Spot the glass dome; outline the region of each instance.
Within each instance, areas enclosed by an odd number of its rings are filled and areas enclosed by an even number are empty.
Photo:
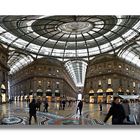
[[[36,15],[30,16],[26,15],[24,16],[0,16],[0,42],[9,49],[9,58],[8,63],[11,69],[10,73],[13,73],[31,62],[35,59],[43,57],[53,57],[58,59],[64,62],[70,62],[65,64],[66,68],[68,68],[72,76],[78,83],[82,85],[84,81],[82,77],[80,81],[73,75],[79,76],[81,75],[80,71],[86,71],[86,67],[85,61],[87,62],[96,56],[101,54],[108,53],[115,54],[139,66],[139,60],[140,56],[139,49],[140,40],[139,36],[140,26],[139,16],[127,16],[129,15],[121,16],[110,15],[108,16],[97,15],[95,16],[79,16],[44,16]]]

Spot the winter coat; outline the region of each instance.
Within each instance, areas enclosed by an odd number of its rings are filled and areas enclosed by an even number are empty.
[[[123,122],[125,118],[125,113],[122,105],[121,104],[117,104],[113,102],[111,107],[110,108],[110,109],[106,117],[105,116],[104,122],[105,122],[110,118],[108,117],[112,116],[112,124],[123,124]]]
[[[32,115],[36,115],[36,107],[37,107],[36,103],[31,102],[29,105],[29,113]]]
[[[83,102],[81,100],[78,104],[79,109],[82,109],[83,105]]]
[[[45,108],[48,108],[49,104],[48,106],[48,102],[45,102],[44,104]]]

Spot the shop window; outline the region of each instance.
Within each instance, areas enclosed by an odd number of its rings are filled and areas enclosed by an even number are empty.
[[[48,80],[47,84],[50,85],[50,82]]]
[[[101,80],[99,80],[99,84],[97,85],[101,86]]]
[[[121,70],[122,66],[121,65],[118,66]]]
[[[111,79],[109,77],[108,81],[108,85],[111,85]]]
[[[133,82],[133,86],[135,89],[135,82]]]
[[[56,83],[56,88],[59,88],[59,83],[60,82]]]
[[[56,88],[59,88],[59,82],[56,82]]]

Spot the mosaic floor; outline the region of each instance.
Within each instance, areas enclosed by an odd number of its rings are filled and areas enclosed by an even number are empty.
[[[34,125],[91,125],[89,126],[96,125],[111,125],[111,117],[108,121],[107,124],[104,124],[103,121],[110,107],[110,105],[103,105],[103,111],[99,111],[99,107],[98,104],[84,104],[82,114],[80,117],[79,113],[80,112],[76,113],[76,105],[74,102],[69,108],[67,104],[65,110],[59,110],[59,104],[57,103],[49,103],[49,112],[43,112],[43,105],[41,106],[41,110],[39,111],[37,111],[37,122],[36,124],[33,117],[32,120],[31,124]],[[29,125],[29,111],[28,104],[25,102],[13,102],[10,104],[6,104],[0,105],[0,121],[1,125]],[[139,104],[132,104],[131,106],[131,110],[132,114],[135,114],[138,118],[139,116]]]

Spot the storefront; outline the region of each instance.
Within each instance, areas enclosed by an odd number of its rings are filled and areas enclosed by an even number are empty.
[[[26,94],[24,97],[25,102],[27,100],[28,96]]]
[[[42,97],[43,95],[43,90],[41,89],[37,89],[37,96],[38,96]]]
[[[94,90],[90,90],[89,93],[89,103],[94,103]]]
[[[112,88],[108,88],[106,91],[106,101],[107,103],[111,103],[113,99],[113,89]]]
[[[103,102],[103,89],[98,89],[97,92],[97,103],[102,102]]]
[[[14,100],[15,101],[17,101],[17,97],[15,95]]]
[[[126,93],[127,95],[131,95],[129,88],[128,90],[127,88]]]
[[[20,101],[23,101],[24,99],[24,97],[22,96],[20,96]]]
[[[20,96],[17,96],[17,101],[20,101]]]
[[[59,90],[55,90],[55,99],[56,101],[60,101],[60,94]]]
[[[50,103],[52,100],[52,90],[51,89],[47,89],[46,92],[46,97]]]

